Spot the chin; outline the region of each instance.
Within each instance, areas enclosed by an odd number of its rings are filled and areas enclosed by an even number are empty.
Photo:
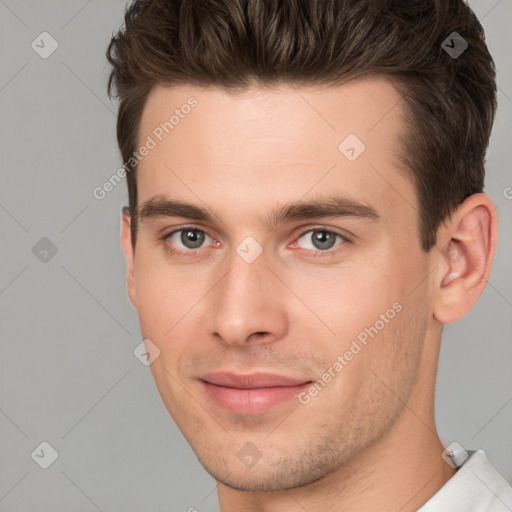
[[[315,482],[325,477],[329,472],[329,468],[325,467],[310,468],[297,461],[290,461],[290,463],[277,462],[274,466],[269,466],[261,461],[253,468],[245,468],[236,458],[230,462],[222,461],[220,465],[218,459],[207,461],[198,456],[199,461],[205,470],[218,482],[234,490],[250,492],[267,492],[298,488]]]

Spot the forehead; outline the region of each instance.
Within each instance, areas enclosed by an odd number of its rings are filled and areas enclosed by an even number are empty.
[[[148,97],[141,120],[139,146],[150,140],[152,148],[138,165],[138,179],[139,203],[157,194],[173,194],[182,199],[204,199],[213,208],[236,209],[252,206],[260,210],[278,202],[301,198],[308,194],[338,191],[347,196],[397,210],[397,200],[410,204],[402,206],[409,210],[415,203],[413,184],[402,168],[396,154],[401,148],[397,136],[406,129],[402,119],[404,104],[400,95],[390,83],[383,79],[365,78],[334,87],[297,87],[290,84],[272,88],[254,87],[235,93],[216,87],[202,88],[193,86],[155,87]]]
[[[341,134],[345,131],[351,130],[363,137],[378,127],[377,134],[389,131],[390,125],[397,129],[401,123],[402,98],[390,82],[382,78],[367,78],[355,79],[343,85],[318,87],[287,84],[271,87],[255,86],[240,90],[228,90],[218,87],[200,87],[189,85],[170,87],[156,85],[148,96],[141,119],[141,135],[150,133],[162,123],[171,122],[174,137],[182,130],[174,130],[179,124],[184,125],[184,119],[192,112],[196,125],[206,129],[224,127],[224,133],[239,129],[247,136],[267,135],[270,127],[277,136],[281,128],[291,135],[309,131],[306,122],[323,135]],[[294,126],[293,121],[302,121]],[[188,108],[193,102],[195,107]]]

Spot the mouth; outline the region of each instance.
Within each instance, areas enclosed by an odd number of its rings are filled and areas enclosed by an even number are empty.
[[[311,380],[298,379],[281,375],[266,373],[240,374],[229,372],[217,372],[203,375],[199,380],[204,392],[208,398],[221,408],[231,413],[250,415],[256,415],[266,412],[280,404],[290,401],[312,384]]]

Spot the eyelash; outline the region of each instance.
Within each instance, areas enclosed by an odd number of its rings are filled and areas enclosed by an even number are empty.
[[[332,256],[340,251],[346,243],[350,243],[351,241],[346,235],[332,229],[320,226],[320,227],[309,228],[301,233],[296,238],[297,241],[306,234],[314,232],[326,232],[342,239],[342,243],[332,249],[328,249],[323,251],[319,250],[306,250],[313,258],[326,257]],[[192,249],[184,251],[170,247],[167,241],[171,236],[182,231],[188,230],[200,232],[211,238],[213,238],[203,230],[192,226],[183,226],[166,234],[161,239],[165,246],[166,250],[173,254],[183,255],[188,257],[195,258],[199,256],[199,253],[203,247],[196,249]],[[291,243],[296,244],[296,241]]]

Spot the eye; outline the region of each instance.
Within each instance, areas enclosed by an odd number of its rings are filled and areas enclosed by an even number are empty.
[[[311,229],[303,233],[297,240],[297,244],[301,246],[302,248],[319,252],[326,252],[333,248],[341,245],[348,240],[339,233],[330,230],[318,228],[320,229]],[[338,239],[340,243],[336,243]]]
[[[186,252],[201,248],[206,239],[212,240],[204,231],[190,227],[184,227],[167,234],[164,238],[166,242],[173,246],[178,248],[178,252]]]

